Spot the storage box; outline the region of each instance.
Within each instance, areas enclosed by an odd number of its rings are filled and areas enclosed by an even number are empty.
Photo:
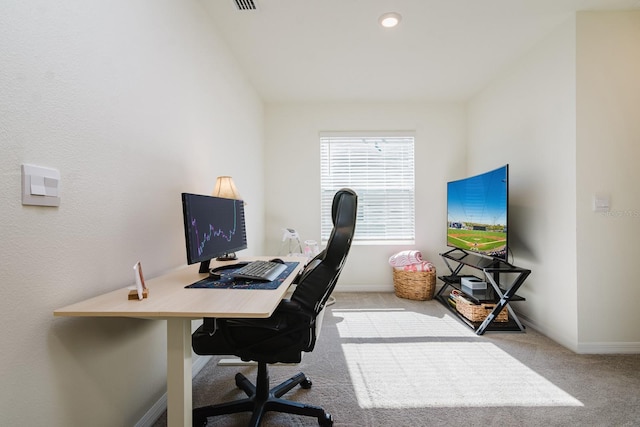
[[[491,312],[495,308],[496,304],[488,304],[486,303],[476,304],[466,299],[462,296],[458,296],[455,298],[456,304],[456,310],[466,318],[469,320],[476,322],[482,322]],[[494,319],[495,322],[508,322],[508,311],[506,305]]]
[[[481,279],[473,276],[468,276],[470,277],[462,277],[461,280],[461,285],[466,288],[473,290],[482,290],[487,289],[487,283]]]
[[[436,273],[435,269],[431,271],[412,271],[398,270],[394,268],[393,273],[394,288],[396,296],[403,298],[415,300],[431,300],[434,296],[436,280]]]

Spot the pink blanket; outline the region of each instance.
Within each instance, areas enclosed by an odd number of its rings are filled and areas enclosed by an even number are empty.
[[[414,250],[405,250],[393,255],[389,259],[389,264],[394,267],[400,267],[415,264],[422,263],[422,256],[420,251]]]
[[[436,270],[432,263],[424,261],[422,262],[408,265],[401,267],[394,267],[397,269],[401,269],[405,271],[427,272]]]

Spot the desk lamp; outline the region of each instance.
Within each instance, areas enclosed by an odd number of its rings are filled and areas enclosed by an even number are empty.
[[[231,176],[219,176],[216,180],[215,186],[213,191],[212,196],[230,199],[242,200],[240,195]]]
[[[239,193],[231,176],[218,176],[211,196],[222,198],[238,200],[243,200]],[[215,258],[219,261],[223,261],[236,260],[237,258],[234,252],[217,258]],[[243,201],[243,205],[247,203]]]

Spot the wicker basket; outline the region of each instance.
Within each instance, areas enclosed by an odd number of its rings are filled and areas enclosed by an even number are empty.
[[[495,304],[489,304],[483,303],[479,304],[475,304],[461,297],[456,297],[456,310],[469,320],[476,322],[482,322],[491,312],[495,308]],[[494,321],[499,322],[508,322],[508,311],[505,306],[496,317]]]
[[[393,269],[393,274],[394,288],[396,296],[403,298],[415,300],[431,300],[434,295],[436,280],[436,274],[435,269],[431,271],[408,271]]]

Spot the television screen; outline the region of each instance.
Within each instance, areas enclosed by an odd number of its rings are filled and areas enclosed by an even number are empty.
[[[508,164],[497,169],[474,176],[447,183],[447,246],[500,259],[507,261],[508,237]]]
[[[211,258],[224,257],[231,259],[235,258],[235,252],[247,248],[244,211],[244,204],[243,200],[238,200],[186,193],[182,193],[183,213],[187,259],[189,265],[201,261],[205,266],[200,270],[207,269]]]

